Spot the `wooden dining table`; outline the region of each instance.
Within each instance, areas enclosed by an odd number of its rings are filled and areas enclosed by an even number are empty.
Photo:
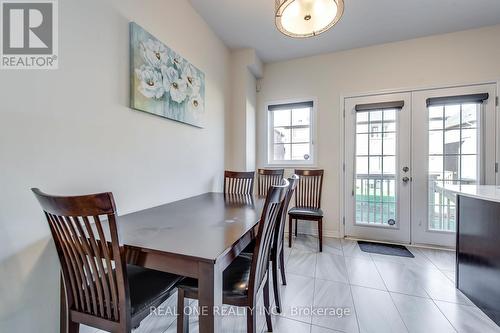
[[[264,203],[264,198],[250,195],[229,195],[211,192],[121,216],[117,220],[120,242],[125,246],[128,263],[148,268],[199,279],[199,332],[204,333],[221,332],[221,316],[216,315],[222,304],[222,278],[224,269],[230,264],[251,241],[254,236],[255,227],[259,222]]]

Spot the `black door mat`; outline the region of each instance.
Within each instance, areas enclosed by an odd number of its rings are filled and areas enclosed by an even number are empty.
[[[405,246],[399,245],[387,244],[377,243],[362,241],[358,241],[359,246],[361,250],[365,252],[378,254],[405,257],[414,258],[414,256]]]

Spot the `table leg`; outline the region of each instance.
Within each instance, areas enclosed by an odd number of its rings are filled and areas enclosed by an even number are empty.
[[[213,264],[205,262],[200,262],[198,265],[198,298],[200,310],[199,325],[199,333],[215,333],[222,332],[222,317],[219,315],[222,308],[222,271],[217,264]]]

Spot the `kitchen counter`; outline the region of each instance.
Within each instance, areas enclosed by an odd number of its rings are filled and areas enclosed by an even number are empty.
[[[447,185],[446,187],[442,187],[443,190],[447,191],[464,196],[486,200],[500,202],[500,186],[492,185]]]
[[[460,290],[475,304],[494,321],[500,325],[500,202],[500,187],[488,185],[463,185],[461,186],[447,186],[444,190],[456,194],[457,230],[457,238],[456,251],[457,255],[456,268],[456,287]]]

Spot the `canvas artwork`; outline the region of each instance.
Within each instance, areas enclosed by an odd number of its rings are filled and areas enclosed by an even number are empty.
[[[205,76],[201,71],[134,22],[130,23],[131,66],[131,108],[199,127],[203,127],[205,100]]]

